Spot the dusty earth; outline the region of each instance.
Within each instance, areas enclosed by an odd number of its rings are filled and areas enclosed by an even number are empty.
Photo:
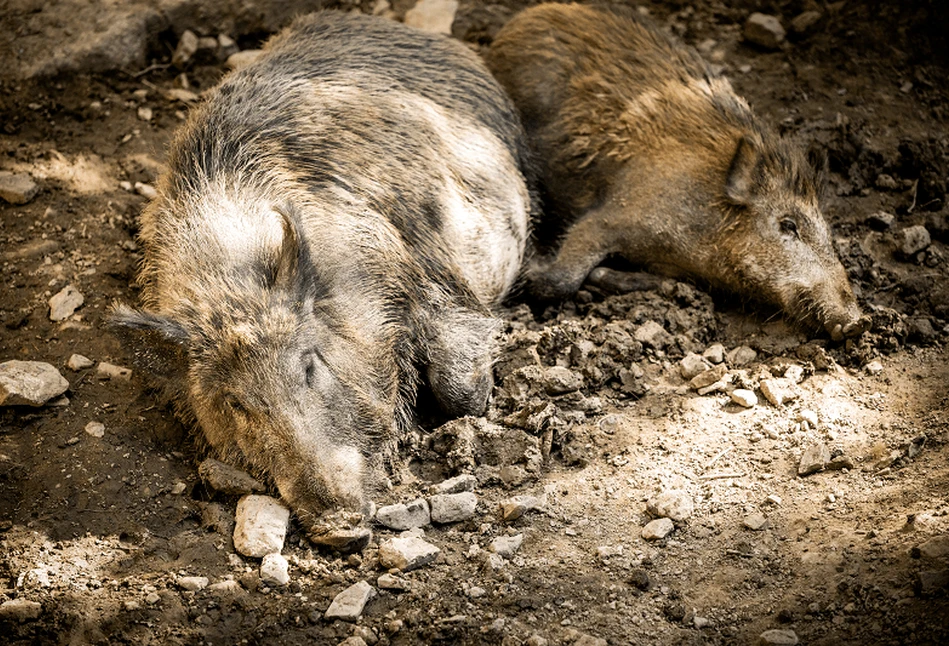
[[[355,634],[368,644],[648,644],[756,644],[765,631],[782,628],[806,644],[949,644],[949,423],[945,345],[949,334],[949,248],[946,13],[937,2],[696,2],[641,3],[659,22],[722,66],[759,113],[783,131],[828,150],[831,169],[825,203],[840,255],[875,326],[860,339],[839,345],[794,329],[773,312],[670,280],[654,292],[609,296],[590,288],[559,309],[541,310],[512,302],[489,420],[424,425],[412,454],[413,476],[405,477],[377,503],[406,502],[426,493],[428,485],[463,471],[477,475],[478,510],[470,521],[426,528],[426,539],[442,549],[436,562],[403,575],[408,591],[379,590],[356,623],[322,618],[333,596],[357,580],[377,585],[379,543],[396,533],[376,526],[373,544],[355,557],[319,551],[292,524],[283,552],[291,562],[289,586],[262,586],[256,560],[237,556],[230,533],[237,498],[214,492],[197,475],[197,445],[140,378],[102,380],[94,366],[73,371],[64,366],[72,353],[127,367],[133,359],[103,325],[112,301],[135,302],[136,218],[146,200],[133,185],[155,181],[166,144],[189,106],[166,96],[184,70],[194,93],[214,85],[226,70],[214,57],[190,62],[183,71],[167,65],[178,35],[158,33],[149,64],[139,69],[3,82],[0,98],[0,169],[31,173],[41,189],[26,205],[0,204],[0,260],[3,270],[0,358],[45,361],[59,367],[70,383],[68,399],[42,408],[0,408],[0,602],[18,599],[40,603],[36,617],[3,614],[0,642],[14,644],[249,644],[338,643]],[[679,373],[687,352],[716,354],[723,345],[731,384],[757,391],[758,405],[743,409],[723,390],[700,396]],[[820,22],[772,52],[742,42],[742,23],[757,8],[790,20],[813,7],[822,13]],[[520,4],[461,1],[454,35],[482,47]],[[644,540],[648,499],[676,491],[695,508],[665,539]],[[500,519],[499,502],[518,494],[546,495],[546,506],[507,524]],[[66,321],[49,320],[48,298],[71,283],[86,299]],[[797,472],[804,451],[819,443],[833,451],[829,469],[802,477]],[[777,407],[762,396],[761,380],[784,376],[797,398]],[[518,534],[524,543],[510,559],[488,558],[486,547],[494,537]],[[226,592],[181,590],[179,576],[237,581]],[[933,242],[906,255],[904,229],[925,225]],[[243,49],[256,46],[264,33],[231,33]],[[84,430],[91,421],[105,425],[101,438]],[[412,1],[392,6],[401,17]]]

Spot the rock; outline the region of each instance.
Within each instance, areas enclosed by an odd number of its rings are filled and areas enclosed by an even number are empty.
[[[681,376],[686,380],[690,380],[701,373],[710,369],[710,364],[703,356],[690,352],[679,362],[679,368]]]
[[[525,642],[525,646],[548,646],[549,643],[547,639],[536,633],[533,633]]]
[[[280,553],[274,552],[264,556],[261,563],[259,572],[261,582],[268,586],[281,587],[287,585],[290,579],[288,572],[289,565],[286,559]]]
[[[239,48],[236,42],[229,36],[225,34],[219,34],[217,37],[217,58],[222,61],[226,60],[231,56],[239,52]]]
[[[878,360],[874,360],[869,362],[863,367],[864,371],[873,376],[878,375],[883,371],[882,363]]]
[[[69,387],[69,383],[55,367],[45,362],[10,360],[0,364],[0,406],[24,405],[38,407],[63,394]]]
[[[152,200],[157,197],[157,190],[151,185],[141,182],[135,182],[134,187],[135,192],[147,199]]]
[[[500,536],[493,539],[489,545],[488,549],[493,552],[505,558],[511,558],[521,545],[523,541],[523,534],[518,534],[513,536]]]
[[[347,638],[338,644],[340,646],[367,646],[367,643],[363,637],[354,635]]]
[[[477,505],[477,496],[471,492],[463,492],[452,494],[437,494],[428,498],[431,511],[431,521],[438,523],[448,523],[466,520],[474,516]]]
[[[330,548],[340,552],[353,553],[362,551],[370,542],[372,538],[372,532],[368,528],[360,527],[353,528],[336,528],[318,533],[310,533],[308,537],[310,541],[318,545]]]
[[[732,401],[746,408],[751,408],[757,405],[758,401],[757,397],[753,391],[745,389],[735,389],[729,393]]]
[[[424,566],[433,561],[439,553],[440,549],[417,536],[398,536],[382,543],[379,548],[379,561],[382,566],[388,568],[396,568],[405,572]]]
[[[418,28],[429,32],[450,35],[452,26],[459,4],[458,0],[419,0],[411,9],[406,12],[404,21],[406,25]]]
[[[804,369],[802,366],[795,364],[791,364],[785,368],[783,377],[788,380],[792,384],[798,384],[802,381],[804,373]]]
[[[430,487],[430,492],[434,494],[445,494],[458,493],[468,491],[473,491],[477,483],[475,476],[468,474],[463,474],[446,480]]]
[[[929,559],[944,559],[949,557],[949,534],[937,536],[917,547],[912,550],[913,556],[923,557]]]
[[[912,256],[918,252],[928,247],[931,243],[931,239],[929,231],[922,225],[916,225],[903,229],[898,236],[898,242],[900,251],[906,256]]]
[[[84,429],[86,433],[93,437],[100,438],[104,437],[105,427],[101,422],[94,421],[90,421],[85,427]]]
[[[719,343],[717,343],[710,346],[704,351],[702,356],[713,364],[721,364],[725,359],[725,349],[723,345]]]
[[[873,229],[879,231],[885,231],[891,229],[895,223],[896,219],[895,215],[893,214],[882,211],[878,211],[867,217],[867,224]]]
[[[949,588],[949,569],[943,569],[939,570],[927,570],[919,572],[916,587],[918,594],[924,597],[933,596],[945,589]]]
[[[42,614],[42,604],[21,598],[5,601],[0,606],[0,620],[14,621],[21,623],[37,619]]]
[[[798,36],[804,36],[811,33],[821,20],[824,15],[819,11],[813,10],[803,12],[792,19],[789,26],[792,33]]]
[[[423,499],[417,499],[407,504],[398,504],[385,506],[378,509],[375,517],[376,521],[389,528],[399,530],[407,530],[428,525],[431,520],[431,515],[428,502]]]
[[[73,314],[77,308],[83,304],[84,298],[82,294],[72,285],[68,285],[59,292],[49,299],[49,319],[54,322],[64,320]]]
[[[171,101],[179,101],[186,104],[190,104],[199,101],[200,97],[195,93],[189,90],[181,88],[172,88],[165,91],[165,97]]]
[[[251,494],[244,496],[238,503],[236,514],[236,523],[233,537],[235,549],[243,555],[257,558],[282,550],[289,520],[290,510],[279,501],[269,496]]]
[[[154,115],[153,111],[150,107],[142,106],[137,109],[137,116],[140,120],[148,122],[151,121]]]
[[[182,481],[178,481],[173,486],[171,490],[171,495],[181,495],[188,489],[188,485]]]
[[[685,520],[691,516],[694,510],[694,506],[691,497],[686,491],[680,490],[667,490],[654,497],[647,501],[647,511],[651,514],[657,517],[663,517],[671,519],[675,521],[681,521]]]
[[[504,501],[500,502],[501,517],[504,522],[513,522],[529,511],[536,510],[543,511],[546,507],[546,496],[518,495]]]
[[[94,363],[91,359],[79,354],[72,354],[66,363],[67,367],[74,371],[77,371],[88,368],[94,365]]]
[[[198,465],[198,473],[204,482],[213,489],[227,495],[245,495],[253,493],[263,493],[266,489],[260,482],[242,470],[209,457]]]
[[[770,526],[770,522],[762,513],[754,513],[745,517],[743,521],[743,526],[752,531],[760,531],[765,529]]]
[[[378,588],[400,591],[408,590],[410,586],[406,580],[391,574],[386,573],[379,576],[377,582]]]
[[[805,450],[799,464],[798,471],[798,475],[803,477],[822,470],[831,458],[830,449],[823,443],[820,442],[809,445]]]
[[[227,67],[233,70],[237,70],[245,67],[255,61],[258,57],[264,53],[263,50],[252,49],[240,51],[228,56],[226,63]]]
[[[218,595],[234,595],[243,592],[241,585],[237,581],[229,579],[212,584],[208,586],[207,590]]]
[[[637,328],[633,335],[634,339],[647,346],[657,349],[664,349],[673,341],[673,337],[659,323],[650,320]]]
[[[553,366],[545,369],[542,378],[542,384],[547,394],[553,396],[569,393],[579,390],[583,387],[584,381],[582,375],[564,367],[558,366]]]
[[[186,29],[181,35],[171,60],[172,64],[179,68],[183,68],[192,58],[198,50],[199,44],[199,40],[196,34],[190,30]]]
[[[7,171],[0,171],[0,197],[7,202],[16,205],[26,204],[35,197],[38,191],[38,187],[29,174],[23,173],[14,173]]]
[[[743,345],[735,348],[732,351],[728,352],[726,357],[729,364],[734,367],[740,367],[748,365],[755,361],[757,358],[757,352],[748,346]]]
[[[581,633],[576,640],[572,642],[572,646],[608,646],[607,640],[587,634]]]
[[[38,239],[26,243],[14,249],[0,253],[0,262],[8,262],[32,258],[47,255],[59,249],[59,243],[54,240],[48,240]]]
[[[114,380],[129,381],[132,373],[131,369],[104,362],[100,362],[97,367],[97,375],[99,379],[108,380]]]
[[[178,577],[177,582],[178,587],[186,591],[199,591],[205,589],[209,584],[209,578],[202,576],[184,576],[182,577]]]
[[[759,644],[762,646],[794,646],[799,643],[799,639],[794,631],[789,629],[772,629],[764,632],[759,636]]]
[[[744,26],[744,36],[746,40],[767,49],[778,49],[785,36],[785,31],[777,17],[756,12],[750,15]]]
[[[759,386],[760,390],[767,400],[775,406],[779,407],[786,403],[794,400],[798,398],[798,394],[790,381],[785,378],[776,378],[764,379],[760,381]]]
[[[674,526],[673,521],[668,518],[661,518],[648,523],[643,529],[641,535],[643,539],[648,541],[657,540],[664,538],[674,530]]]
[[[367,581],[359,581],[338,594],[335,597],[324,615],[326,619],[340,619],[346,621],[355,621],[361,616],[366,604],[375,594],[374,588]]]
[[[819,415],[815,412],[807,409],[803,409],[797,413],[797,422],[807,423],[810,429],[817,429],[819,422]]]
[[[722,380],[727,372],[727,368],[724,364],[720,364],[697,375],[690,380],[690,387],[695,390],[700,390],[717,383]]]

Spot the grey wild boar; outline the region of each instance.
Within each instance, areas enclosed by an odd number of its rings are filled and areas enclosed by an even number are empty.
[[[218,456],[270,480],[307,528],[325,511],[362,509],[375,474],[395,461],[399,442],[412,423],[417,388],[424,379],[445,411],[452,415],[481,414],[491,390],[495,321],[489,310],[506,295],[520,272],[535,197],[524,178],[528,151],[514,107],[480,60],[461,43],[381,19],[328,12],[304,16],[268,43],[265,53],[249,66],[227,76],[176,134],[156,197],[143,212],[140,227],[142,310],[118,306],[112,317],[185,421],[195,423]]]
[[[541,299],[559,299],[574,294],[594,267],[611,253],[671,275],[685,275],[777,305],[805,326],[825,328],[834,339],[860,334],[868,324],[858,308],[845,271],[835,254],[830,230],[818,205],[818,175],[803,153],[763,124],[725,78],[715,73],[693,50],[678,45],[634,13],[606,7],[544,4],[517,14],[499,33],[487,56],[488,66],[513,99],[538,161],[545,214],[536,231],[542,243],[545,235],[554,239],[554,250],[536,258],[527,272],[530,290]]]

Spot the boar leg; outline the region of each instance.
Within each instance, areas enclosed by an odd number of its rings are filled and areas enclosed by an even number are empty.
[[[569,229],[563,239],[560,248],[553,257],[535,258],[530,264],[526,273],[529,291],[536,297],[542,300],[561,300],[575,294],[593,269],[610,254],[618,250],[619,234],[614,225],[615,218],[612,209],[596,211],[587,214]]]
[[[479,415],[484,412],[493,384],[492,366],[494,359],[498,321],[469,309],[454,309],[440,315],[433,321],[428,355],[427,378],[434,395],[445,412],[453,416]]]

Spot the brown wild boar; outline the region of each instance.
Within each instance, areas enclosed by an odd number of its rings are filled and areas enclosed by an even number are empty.
[[[416,390],[423,378],[450,415],[481,414],[491,390],[495,321],[489,310],[507,295],[520,270],[534,201],[523,172],[528,153],[515,109],[480,60],[461,43],[379,18],[328,12],[303,17],[270,41],[264,54],[249,66],[227,76],[176,135],[156,197],[140,218],[142,311],[118,306],[113,318],[186,421],[195,423],[218,456],[271,481],[307,528],[327,509],[360,509],[379,469],[397,460],[398,443],[412,423]]]
[[[835,340],[861,333],[867,324],[856,303],[847,275],[835,254],[830,231],[818,204],[818,177],[799,149],[764,125],[723,76],[715,73],[693,50],[678,45],[633,12],[595,6],[543,4],[516,15],[499,33],[487,56],[488,66],[514,100],[538,161],[545,212],[536,234],[556,242],[553,254],[538,256],[528,270],[529,289],[540,299],[559,299],[572,295],[602,259],[614,253],[670,275],[687,275],[777,305],[802,324],[824,327]]]

